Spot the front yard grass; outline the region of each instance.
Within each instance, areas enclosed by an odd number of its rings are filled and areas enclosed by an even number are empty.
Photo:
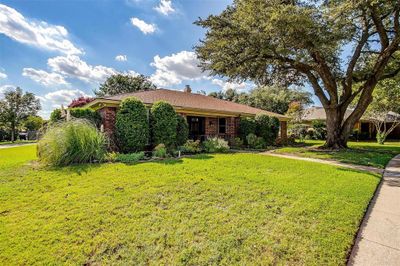
[[[325,143],[324,141],[316,140],[306,140],[304,144],[305,145],[284,147],[274,150],[275,153],[291,154],[304,157],[323,159],[329,159],[347,163],[371,166],[379,168],[385,168],[386,164],[396,155],[400,153],[400,142],[387,142],[383,145],[378,144],[375,142],[348,142],[349,149],[337,151],[330,151],[319,149],[317,148]]]
[[[0,264],[22,265],[39,264],[111,264],[130,265],[187,264],[194,265],[223,264],[228,265],[235,264],[248,265],[273,264],[343,265],[365,210],[379,181],[378,175],[314,163],[253,154],[226,154],[200,155],[190,158],[132,165],[118,164],[81,165],[62,168],[43,169],[28,161],[35,159],[35,145],[0,150]]]

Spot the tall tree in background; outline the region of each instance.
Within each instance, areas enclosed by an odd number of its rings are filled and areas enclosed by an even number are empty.
[[[9,90],[4,93],[4,98],[0,102],[0,123],[10,130],[11,134],[11,141],[15,141],[15,134],[18,128],[26,117],[31,116],[35,116],[41,108],[40,102],[33,93],[27,92],[23,93],[22,89],[18,87],[14,90]]]
[[[367,110],[366,115],[372,120],[377,132],[376,139],[379,144],[384,144],[387,137],[396,127],[400,125],[400,85],[398,80],[386,80],[379,83],[374,91],[373,96],[373,100]]]
[[[109,77],[104,83],[100,85],[99,90],[95,91],[95,95],[99,97],[117,95],[117,94],[134,92],[142,90],[147,90],[156,89],[156,87],[149,79],[149,78],[143,75],[139,75],[135,76],[127,74],[116,74]]]
[[[222,75],[238,82],[251,80],[257,84],[264,84],[282,82],[300,84],[306,82],[310,84],[323,106],[327,116],[327,139],[324,147],[333,148],[344,148],[355,124],[361,117],[371,102],[373,90],[379,81],[396,76],[400,71],[400,24],[399,20],[400,2],[392,0],[342,0],[332,1],[234,0],[233,4],[229,6],[219,15],[211,15],[206,20],[201,19],[195,23],[207,29],[204,40],[195,48],[203,70],[208,70],[213,75]],[[345,111],[356,96],[360,99],[351,114],[345,119]],[[343,56],[345,50],[349,57]]]

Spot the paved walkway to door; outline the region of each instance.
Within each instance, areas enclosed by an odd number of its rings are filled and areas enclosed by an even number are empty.
[[[391,160],[385,169],[382,180],[368,209],[363,221],[349,260],[349,265],[383,265],[387,266],[392,265],[400,266],[400,155],[397,156]]]

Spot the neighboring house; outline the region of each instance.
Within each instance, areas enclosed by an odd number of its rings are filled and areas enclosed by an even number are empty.
[[[99,111],[102,118],[102,123],[104,130],[107,134],[112,135],[114,131],[116,113],[121,101],[129,97],[135,97],[140,99],[149,109],[153,103],[161,100],[170,103],[178,114],[186,117],[189,127],[189,139],[199,139],[203,140],[209,137],[218,136],[229,140],[238,135],[238,131],[239,121],[241,117],[252,117],[261,113],[278,118],[280,122],[280,136],[283,140],[287,138],[287,122],[289,118],[283,115],[278,114],[255,108],[245,105],[219,99],[191,92],[190,86],[186,86],[184,91],[160,89],[121,94],[102,98],[98,98],[84,106]]]
[[[372,139],[376,137],[376,129],[373,123],[373,119],[371,118],[362,117],[355,125],[354,130],[357,130],[359,136],[363,136],[368,139]],[[304,110],[301,120],[305,123],[310,124],[314,121],[326,121],[326,115],[325,111],[323,107],[311,107]],[[400,139],[400,126],[398,126],[389,134],[388,139]],[[350,115],[352,111],[351,109],[347,109],[345,115],[345,119]],[[400,116],[400,115],[395,113],[391,113],[390,116],[396,117]],[[388,123],[388,127],[390,127],[390,123]]]

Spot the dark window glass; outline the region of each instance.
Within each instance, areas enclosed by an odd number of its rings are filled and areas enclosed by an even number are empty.
[[[219,118],[219,133],[221,134],[225,134],[226,132],[226,119],[224,118]]]

